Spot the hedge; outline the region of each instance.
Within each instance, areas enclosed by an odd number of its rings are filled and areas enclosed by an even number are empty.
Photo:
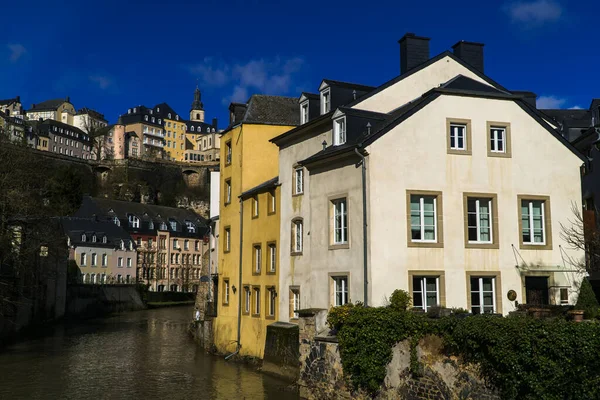
[[[576,323],[558,319],[543,320],[526,317],[504,317],[483,315],[460,318],[456,315],[433,320],[422,313],[407,312],[390,307],[370,308],[356,306],[343,308],[343,319],[335,308],[329,312],[334,314],[330,321],[337,321],[338,337],[343,368],[356,388],[361,388],[373,394],[378,393],[386,374],[386,367],[392,356],[392,348],[397,342],[410,339],[415,357],[411,357],[411,371],[416,374],[419,370],[415,348],[419,338],[428,334],[435,334],[443,338],[447,354],[460,356],[466,361],[480,364],[482,376],[486,382],[499,390],[504,399],[585,399],[600,398],[600,325],[596,323]]]

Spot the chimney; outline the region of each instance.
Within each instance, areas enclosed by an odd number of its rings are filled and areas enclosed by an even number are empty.
[[[517,95],[522,97],[523,101],[529,104],[535,108],[537,108],[537,96],[535,93],[528,91],[511,91],[512,94]]]
[[[66,102],[70,102],[70,98],[68,95],[66,98]]]
[[[216,128],[215,129],[216,131],[218,123],[218,122],[217,118],[213,118],[212,121],[212,127]]]
[[[478,71],[482,73],[484,72],[484,57],[483,50],[484,44],[480,43],[470,42],[464,41],[460,41],[453,46],[452,47],[455,55],[463,61]]]
[[[20,96],[16,96],[15,100],[16,100],[17,103],[21,103],[20,98]]]
[[[407,33],[399,40],[400,48],[400,72],[403,74],[412,69],[424,63],[429,60],[430,51],[429,50],[429,42],[430,38],[416,36],[414,33]]]
[[[32,103],[31,108],[32,109],[36,108],[35,107],[35,103]]]

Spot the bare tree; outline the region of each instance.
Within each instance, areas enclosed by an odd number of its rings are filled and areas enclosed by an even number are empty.
[[[583,272],[590,272],[600,270],[600,236],[595,219],[595,210],[580,210],[575,203],[572,203],[571,210],[573,215],[567,224],[560,223],[561,229],[560,236],[567,244],[570,248],[579,250],[584,252],[585,257],[581,259],[576,259],[567,255],[567,261],[575,268]]]

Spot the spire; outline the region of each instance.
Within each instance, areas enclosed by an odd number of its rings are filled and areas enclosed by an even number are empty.
[[[203,104],[201,100],[201,93],[198,87],[199,86],[197,86],[194,93],[194,100],[191,106],[191,109],[194,110],[203,110]]]

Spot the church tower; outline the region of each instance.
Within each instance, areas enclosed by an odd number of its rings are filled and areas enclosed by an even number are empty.
[[[194,93],[194,100],[191,106],[190,115],[190,121],[199,122],[204,122],[204,113],[203,104],[201,100],[201,95],[200,91],[197,86]]]

